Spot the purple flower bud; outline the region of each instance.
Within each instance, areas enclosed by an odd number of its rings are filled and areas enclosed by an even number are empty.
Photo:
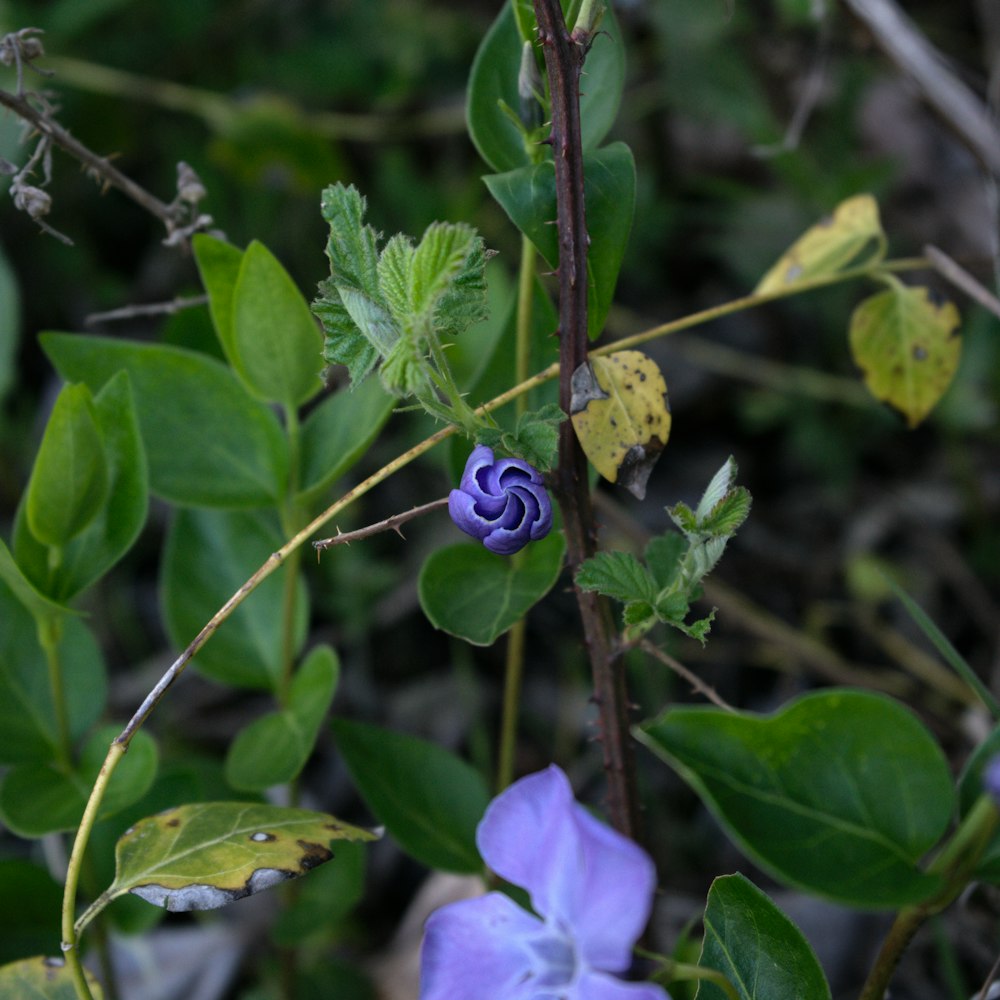
[[[452,519],[461,530],[482,541],[486,548],[498,554],[509,555],[518,551],[530,541],[539,540],[549,533],[552,522],[551,502],[540,472],[527,463],[517,458],[495,459],[492,449],[480,444],[472,452],[466,464],[459,488],[452,490],[449,496],[449,512]]]

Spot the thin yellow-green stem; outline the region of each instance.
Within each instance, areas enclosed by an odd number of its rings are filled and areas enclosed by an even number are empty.
[[[278,691],[278,698],[282,705],[287,705],[289,699],[295,659],[295,630],[298,590],[297,585],[303,550],[299,547],[290,552],[286,563],[282,603],[281,675]],[[302,515],[295,498],[299,488],[301,473],[301,431],[298,416],[294,407],[287,407],[286,412],[286,432],[289,449],[289,467],[287,488],[282,520],[286,535],[295,533],[301,526]]]
[[[53,703],[56,727],[56,740],[55,753],[58,764],[69,769],[71,762],[71,753],[72,743],[69,722],[63,673],[59,647],[62,636],[62,618],[57,612],[38,621],[38,640],[46,659],[49,684]]]
[[[515,335],[515,384],[521,384],[529,377],[534,289],[536,266],[536,253],[533,243],[522,234]],[[516,401],[516,414],[521,417],[527,407],[527,394],[521,394]]]

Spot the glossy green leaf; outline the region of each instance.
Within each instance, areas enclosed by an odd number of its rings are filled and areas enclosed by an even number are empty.
[[[164,346],[132,343],[115,339],[65,334],[46,334],[41,337],[43,348],[64,378],[84,381],[95,391],[123,368],[129,373],[141,432],[149,465],[150,489],[156,494],[175,503],[219,507],[272,506],[282,495],[287,474],[287,444],[275,414],[267,407],[249,397],[236,376],[226,365],[197,352]]]
[[[709,893],[704,918],[705,935],[699,965],[722,972],[735,987],[742,1000],[829,1000],[830,989],[812,948],[797,928],[763,892],[740,873],[714,879]],[[726,1000],[725,991],[709,982],[701,981],[696,1000]]]
[[[238,368],[238,354],[234,343],[233,320],[233,298],[244,253],[237,247],[204,233],[199,233],[192,238],[192,246],[202,283],[209,298],[209,309],[214,329],[228,361],[234,368]]]
[[[38,620],[57,618],[71,611],[43,594],[27,576],[17,562],[4,541],[0,538],[0,578],[24,607]]]
[[[45,957],[39,955],[8,964],[0,967],[0,995],[6,1000],[79,1000],[72,976],[62,957]],[[85,971],[88,986],[94,1000],[103,1000],[104,995],[98,982],[90,973]]]
[[[173,912],[213,909],[303,874],[334,857],[330,845],[338,841],[373,841],[376,835],[323,813],[244,802],[216,802],[185,805],[142,820],[123,834],[116,848],[117,877],[105,895],[107,901],[128,892]]]
[[[47,763],[55,760],[59,734],[46,657],[38,643],[36,622],[7,586],[0,583],[0,751],[0,764]],[[74,616],[62,620],[62,638],[57,647],[63,682],[69,739],[76,741],[94,724],[104,710],[107,694],[106,673],[99,647],[85,623]]]
[[[853,906],[876,908],[899,907],[928,898],[939,888],[939,879],[920,870],[919,861],[946,831],[954,808],[955,794],[945,756],[923,725],[906,708],[886,697],[854,690],[830,690],[803,696],[770,717],[706,708],[677,708],[637,728],[638,738],[669,763],[693,787],[742,851],[782,881]]]
[[[106,726],[94,733],[84,746],[77,771],[71,775],[52,764],[22,764],[10,769],[0,782],[0,818],[14,833],[27,838],[39,837],[50,833],[75,829],[79,824],[90,792],[112,740],[121,730],[113,726]],[[158,764],[158,755],[155,743],[145,732],[139,731],[112,776],[98,815],[99,819],[107,818],[141,798],[152,785]]]
[[[361,458],[384,426],[396,401],[377,380],[371,379],[352,389],[344,389],[331,395],[312,409],[302,426],[301,445],[302,472],[299,499],[308,504],[316,500]]]
[[[519,560],[494,554],[480,544],[461,543],[437,550],[425,562],[418,581],[419,598],[425,614],[434,626],[476,645],[490,645],[517,621],[552,588],[561,572],[566,543],[560,532],[554,532],[542,540],[530,543]]]
[[[225,603],[283,542],[274,514],[263,511],[222,511],[178,509],[168,532],[161,567],[161,589],[165,624],[171,640],[179,648],[184,648],[203,627],[208,617]],[[287,567],[280,567],[259,585],[232,613],[197,655],[193,663],[205,674],[227,684],[277,690],[282,670],[284,622],[283,599]],[[297,653],[305,639],[308,613],[308,594],[301,578],[296,584],[296,608],[293,653]]]
[[[511,6],[506,2],[480,46],[472,66],[467,96],[466,113],[470,136],[481,156],[494,171],[509,171],[529,164],[531,160],[520,131],[501,108],[501,101],[516,114],[519,108],[518,77],[521,61],[522,42]],[[625,77],[625,56],[621,30],[609,5],[586,60],[581,95],[581,117],[584,151],[596,148],[609,131],[617,115]]]
[[[149,496],[147,466],[128,375],[121,372],[111,378],[94,399],[94,410],[103,439],[109,486],[107,498],[87,527],[62,547],[57,566],[50,565],[48,548],[36,539],[29,527],[30,508],[24,503],[18,511],[14,534],[14,553],[19,563],[36,587],[57,601],[65,602],[98,580],[125,554],[135,541],[146,520]]]
[[[60,941],[60,916],[62,888],[43,867],[19,858],[0,859],[0,898],[10,902],[0,909],[0,964],[37,954],[58,954]]]
[[[591,242],[588,254],[588,332],[592,339],[600,334],[611,305],[634,214],[636,173],[632,153],[624,143],[618,142],[586,154],[584,159],[587,224]],[[505,173],[484,177],[484,182],[517,228],[526,234],[551,267],[555,270],[559,261],[558,231],[553,222],[556,217],[555,173],[552,161],[524,166]]]
[[[483,866],[475,844],[475,831],[489,801],[486,783],[478,772],[442,747],[399,732],[338,718],[332,725],[337,744],[357,788],[376,817],[402,849],[429,868],[455,872],[479,872]]]
[[[339,675],[339,664],[335,653],[330,647],[322,646],[312,650],[293,679],[287,708],[266,714],[243,729],[229,746],[225,767],[226,779],[232,787],[242,790],[263,791],[275,785],[290,782],[299,774],[312,752],[322,722],[334,696]]]
[[[947,390],[957,370],[961,352],[960,317],[953,303],[943,300],[926,288],[905,286],[894,278],[886,278],[889,289],[863,300],[851,316],[849,338],[853,360],[862,370],[866,386],[875,398],[887,403],[903,415],[911,428],[917,426],[929,413]]]
[[[265,401],[281,403],[287,410],[295,410],[318,393],[322,387],[322,337],[308,304],[285,269],[263,244],[253,241],[244,253],[232,301],[232,345],[238,361],[234,368],[243,376],[252,392]]]
[[[21,332],[20,307],[20,296],[16,277],[5,254],[0,248],[0,401],[1,403],[14,381],[16,354]]]
[[[35,538],[44,545],[60,548],[82,532],[96,517],[108,496],[109,474],[102,432],[95,412],[91,392],[86,385],[67,385],[62,389],[53,407],[34,465],[26,493],[26,512],[28,525]]]

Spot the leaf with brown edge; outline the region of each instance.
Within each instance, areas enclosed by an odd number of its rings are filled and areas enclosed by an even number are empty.
[[[116,879],[99,901],[103,905],[128,892],[171,911],[214,909],[304,873],[333,858],[332,841],[372,841],[379,835],[344,823],[328,814],[248,802],[217,802],[187,804],[139,821],[119,839],[116,849]]]
[[[849,340],[854,361],[862,370],[866,387],[878,399],[889,404],[904,416],[910,428],[916,427],[929,413],[947,390],[958,367],[961,351],[961,338],[958,332],[960,317],[954,304],[938,297],[925,287],[910,287],[885,274],[888,289],[866,299],[858,305],[851,317]]]
[[[644,498],[648,477],[669,437],[671,418],[665,381],[656,363],[641,352],[628,350],[593,358],[573,372],[571,417],[574,429],[587,458],[604,478],[627,489],[640,500]]]

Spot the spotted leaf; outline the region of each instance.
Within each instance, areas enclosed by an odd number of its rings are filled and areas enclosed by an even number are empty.
[[[657,365],[645,355],[636,351],[621,351],[610,355],[595,357],[574,372],[572,383],[571,419],[578,438],[589,460],[603,477],[626,488],[641,500],[644,496],[648,477],[669,436],[671,419],[665,381]]]
[[[886,251],[886,239],[880,223],[877,203],[872,196],[865,194],[845,199],[833,212],[808,230],[786,251],[760,281],[755,291],[758,295],[778,292],[797,282],[834,273],[849,266],[881,260]]]
[[[332,841],[367,841],[378,839],[375,833],[348,825],[324,813],[243,802],[215,802],[185,805],[139,821],[119,839],[116,849],[116,878],[101,900],[106,903],[128,892],[172,911],[211,910],[305,873],[333,857]]]
[[[849,340],[854,360],[862,370],[867,388],[878,399],[889,404],[903,415],[911,428],[917,426],[938,402],[950,384],[958,366],[961,350],[961,340],[958,330],[960,319],[955,304],[935,297],[927,288],[906,286],[886,274],[888,289],[864,300],[855,310],[851,318]]]

